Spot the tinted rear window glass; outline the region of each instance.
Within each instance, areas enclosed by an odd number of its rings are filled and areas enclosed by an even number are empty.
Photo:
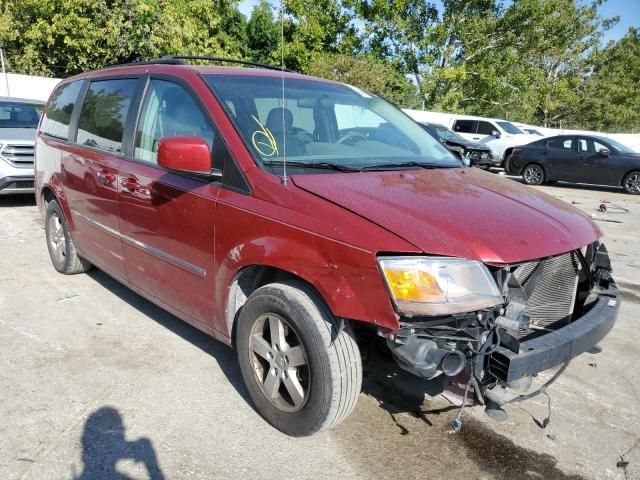
[[[111,152],[121,153],[124,127],[134,93],[136,89],[137,79],[116,79],[114,80],[104,80],[92,82],[87,92],[82,108],[78,125],[77,143]]]
[[[61,86],[53,95],[48,105],[42,126],[43,133],[53,137],[67,140],[69,135],[69,126],[72,114],[78,94],[82,85],[82,80],[78,80]]]
[[[547,142],[548,147],[552,148],[568,150],[572,150],[572,139],[568,138],[555,138],[557,139],[552,139],[548,140],[548,144]]]
[[[468,120],[456,120],[454,127],[454,131],[462,133],[475,133],[476,121]]]

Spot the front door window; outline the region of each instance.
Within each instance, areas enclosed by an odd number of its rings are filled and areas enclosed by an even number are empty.
[[[213,130],[201,110],[192,97],[184,88],[175,83],[157,79],[152,79],[149,85],[135,138],[134,158],[157,165],[157,154],[158,142],[163,138],[173,136],[193,136],[200,137],[208,143],[209,147],[213,148],[214,135]]]

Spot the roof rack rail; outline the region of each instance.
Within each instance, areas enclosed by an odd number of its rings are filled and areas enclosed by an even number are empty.
[[[150,60],[136,60],[131,62],[110,64],[104,68],[119,67],[129,66],[146,65],[160,64],[181,65],[185,65],[185,62],[177,59],[167,58],[162,57],[162,58]]]
[[[279,66],[244,60],[210,56],[184,55],[166,55],[155,60],[150,61],[149,63],[169,63],[173,62],[176,64],[185,64],[184,60],[205,60],[213,62],[227,63],[231,63],[273,70],[283,71],[291,73],[296,73],[295,71],[281,68]]]

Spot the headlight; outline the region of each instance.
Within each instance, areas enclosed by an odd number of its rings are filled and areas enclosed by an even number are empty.
[[[409,315],[443,315],[473,311],[497,305],[503,302],[502,296],[494,280],[485,265],[477,261],[446,257],[379,257],[378,262],[394,302],[399,312]]]

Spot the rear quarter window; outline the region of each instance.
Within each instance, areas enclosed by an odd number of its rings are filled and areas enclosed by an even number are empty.
[[[77,80],[61,86],[55,91],[47,107],[43,120],[41,131],[45,134],[59,139],[68,140],[69,136],[69,126],[74,107],[83,81]]]

